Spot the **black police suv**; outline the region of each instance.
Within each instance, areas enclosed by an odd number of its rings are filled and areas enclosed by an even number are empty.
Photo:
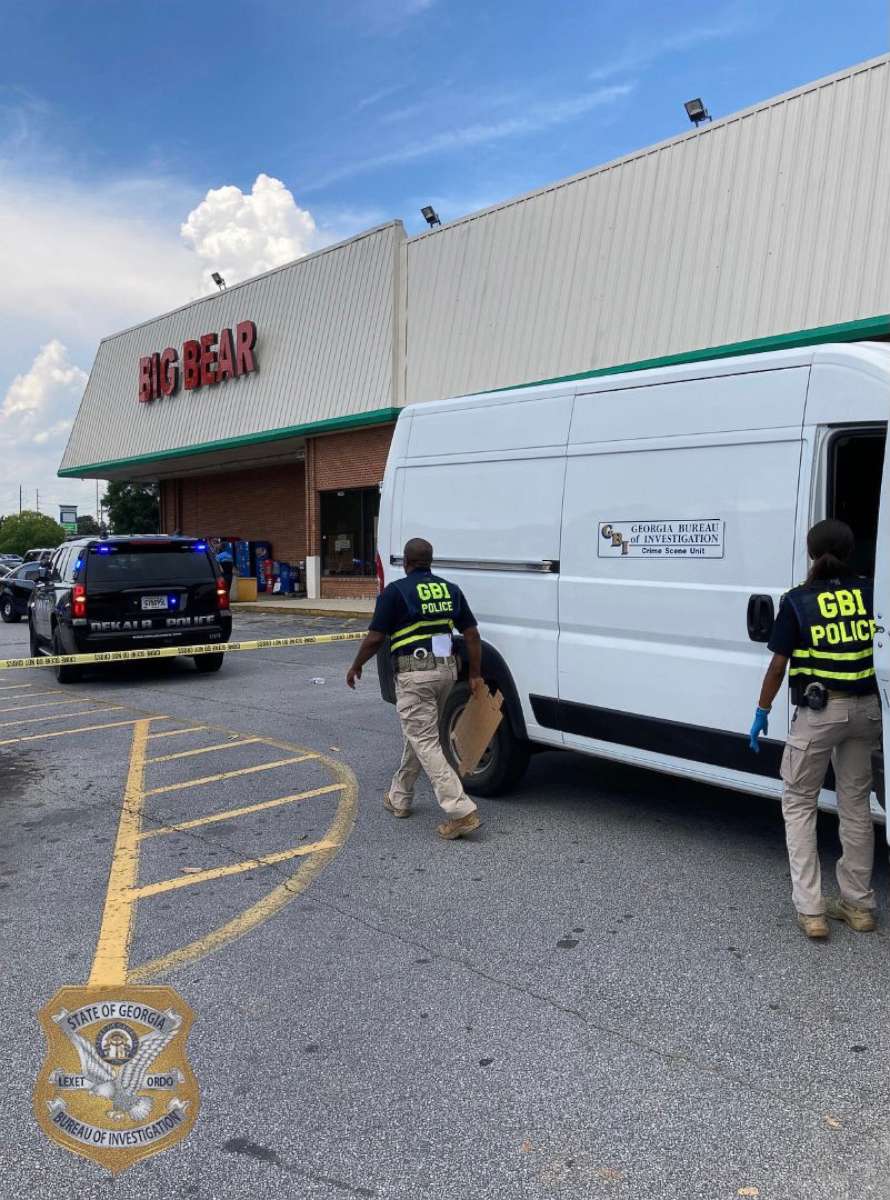
[[[232,625],[228,591],[220,565],[207,542],[193,538],[146,535],[140,536],[75,539],[58,548],[36,583],[28,609],[31,657],[43,654],[82,654],[118,650],[228,642]],[[219,671],[225,654],[207,653],[194,657],[196,669],[203,673]],[[79,681],[84,667],[65,664],[56,668],[57,679],[62,683]]]
[[[27,615],[30,600],[40,572],[40,564],[33,562],[14,567],[0,578],[0,618],[6,623],[16,622]]]

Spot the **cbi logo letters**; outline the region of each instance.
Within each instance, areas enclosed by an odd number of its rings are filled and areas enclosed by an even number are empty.
[[[453,605],[447,585],[443,581],[417,584],[417,594],[421,604],[421,609],[424,614],[453,613]]]
[[[257,366],[255,351],[257,335],[256,325],[251,321],[242,321],[233,329],[225,328],[219,333],[206,333],[197,340],[188,340],[183,343],[180,371],[180,357],[176,349],[169,347],[162,352],[141,357],[139,361],[138,398],[141,403],[148,403],[162,397],[170,397],[176,393],[181,383],[185,390],[192,390],[226,381],[255,371]]]
[[[857,588],[820,593],[817,598],[820,612],[827,624],[815,624],[810,628],[814,647],[824,643],[830,645],[870,641],[874,636],[875,622],[868,617],[861,590]],[[850,621],[837,620],[837,618],[858,618]]]

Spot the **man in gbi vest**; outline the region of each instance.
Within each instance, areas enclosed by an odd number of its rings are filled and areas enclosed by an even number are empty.
[[[481,823],[475,803],[465,794],[460,779],[447,760],[440,742],[439,725],[441,710],[457,676],[457,661],[453,653],[452,634],[455,629],[463,635],[468,654],[469,686],[474,693],[484,685],[481,675],[481,643],[476,621],[459,587],[431,573],[433,549],[429,542],[418,538],[410,539],[404,549],[405,578],[390,583],[379,596],[369,630],[346,676],[350,689],[362,675],[362,666],[375,655],[388,634],[396,681],[397,708],[405,740],[402,759],[383,804],[396,817],[410,816],[416,780],[423,768],[448,819],[437,827],[441,837],[452,840],[478,829]]]

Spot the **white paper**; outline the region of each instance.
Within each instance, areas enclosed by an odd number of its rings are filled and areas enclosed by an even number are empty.
[[[435,657],[449,657],[452,653],[452,639],[450,634],[437,634],[432,636],[432,652]]]

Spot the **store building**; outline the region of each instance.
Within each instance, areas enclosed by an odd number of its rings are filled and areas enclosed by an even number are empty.
[[[162,529],[270,541],[276,558],[306,565],[304,579],[310,596],[372,594],[378,488],[395,419],[402,405],[590,371],[613,370],[667,357],[725,353],[818,340],[890,337],[890,56],[885,55],[632,155],[410,239],[396,221],[102,341],[60,470],[62,476],[160,480]]]

